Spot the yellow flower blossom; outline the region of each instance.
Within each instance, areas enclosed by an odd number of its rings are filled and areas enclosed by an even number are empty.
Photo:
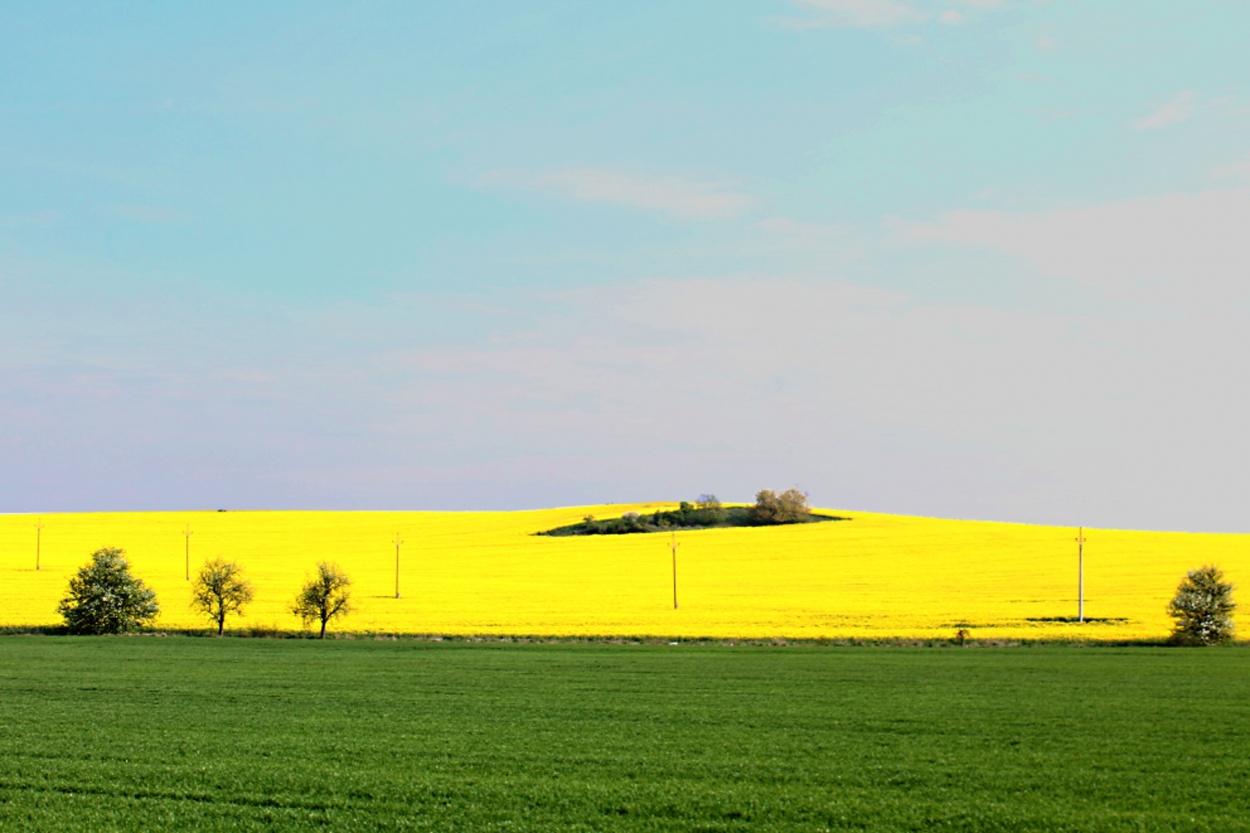
[[[677,532],[677,610],[674,606],[669,534],[562,537],[535,536],[535,532],[581,521],[588,514],[601,518],[673,508],[671,504],[635,504],[508,512],[351,512],[257,511],[59,514],[42,516],[40,570],[35,571],[36,521],[31,515],[0,515],[0,625],[58,624],[56,606],[72,574],[101,546],[123,547],[133,572],[157,592],[161,607],[158,628],[207,628],[209,623],[191,609],[185,561],[188,542],[192,577],[204,561],[218,556],[241,564],[256,599],[230,627],[300,628],[289,607],[306,576],[320,560],[337,562],[352,579],[354,613],[331,626],[332,631],[468,634],[645,636],[742,638],[945,638],[966,627],[973,638],[1135,639],[1164,637],[1171,627],[1164,608],[1186,570],[1208,563],[1218,564],[1232,581],[1250,587],[1250,536],[1085,529],[1085,624],[1065,621],[1078,613],[1077,529],[826,510],[850,520],[770,528],[739,528]],[[395,597],[395,534],[403,540],[399,556],[400,599]]]

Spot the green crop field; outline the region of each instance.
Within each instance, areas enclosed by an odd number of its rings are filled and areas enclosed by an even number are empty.
[[[1250,650],[1068,647],[970,648],[554,644],[8,636],[0,639],[0,828],[7,830],[777,830],[1250,830]]]

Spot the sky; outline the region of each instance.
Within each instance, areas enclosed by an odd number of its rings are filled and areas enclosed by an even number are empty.
[[[1056,525],[1250,532],[1246,360],[1250,353],[1250,3],[1236,0],[717,0],[602,2],[36,2],[0,1],[0,512],[215,509],[494,510],[717,497],[749,502],[760,489],[802,488],[819,507]]]

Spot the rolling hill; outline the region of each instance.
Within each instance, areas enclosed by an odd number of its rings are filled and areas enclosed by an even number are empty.
[[[190,608],[185,558],[189,540],[191,574],[205,559],[220,556],[240,563],[257,590],[254,604],[226,627],[291,630],[302,627],[288,608],[300,584],[318,560],[336,561],[352,576],[355,612],[330,627],[336,631],[462,635],[479,634],[743,638],[947,638],[963,627],[975,638],[1111,640],[1164,638],[1171,626],[1164,607],[1187,569],[1214,562],[1244,588],[1250,572],[1250,535],[1170,533],[1085,529],[1085,624],[1077,623],[1077,529],[827,510],[848,522],[677,532],[678,609],[673,608],[671,536],[664,534],[559,538],[533,534],[582,520],[672,507],[654,503],[506,512],[366,512],[260,511],[0,515],[0,626],[57,625],[56,607],[73,572],[100,546],[123,547],[135,573],[157,591],[162,610],[157,626],[172,629],[207,627]],[[395,598],[395,534],[402,538],[399,569],[400,598]],[[36,523],[41,522],[39,567],[36,572]]]

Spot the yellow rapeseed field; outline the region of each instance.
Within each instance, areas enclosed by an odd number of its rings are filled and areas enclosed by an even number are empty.
[[[1087,624],[1060,621],[1077,615],[1077,529],[824,510],[850,520],[785,527],[690,531],[677,534],[678,609],[673,609],[670,536],[662,534],[554,538],[532,533],[580,521],[588,513],[600,518],[672,508],[672,504],[636,504],[509,512],[298,512],[258,511],[0,515],[0,625],[59,624],[56,606],[74,572],[101,546],[124,548],[133,572],[157,592],[161,608],[158,628],[207,628],[208,622],[189,608],[190,586],[184,575],[188,542],[192,576],[204,560],[219,556],[240,563],[257,593],[244,618],[229,619],[227,627],[300,628],[288,606],[318,560],[336,561],[352,578],[355,611],[330,630],[391,633],[717,637],[723,638],[948,637],[964,626],[977,638],[1133,639],[1163,637],[1170,629],[1164,607],[1187,569],[1214,562],[1250,594],[1250,536],[1085,529],[1085,592]],[[399,598],[395,598],[395,535],[400,537]],[[40,568],[36,571],[36,524],[40,523]]]

